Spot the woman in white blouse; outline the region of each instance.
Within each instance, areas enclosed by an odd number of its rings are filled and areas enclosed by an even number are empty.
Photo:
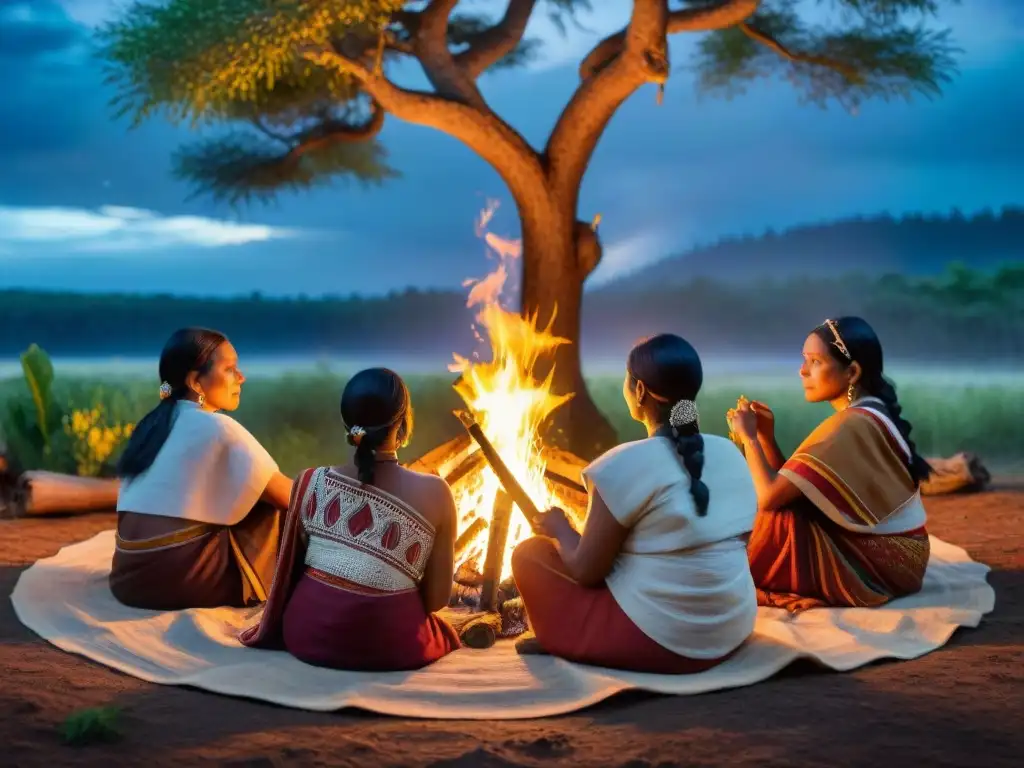
[[[611,668],[660,673],[693,673],[712,668],[733,653],[752,632],[757,611],[756,594],[746,558],[745,537],[751,531],[757,504],[752,478],[741,453],[727,438],[700,435],[695,400],[703,381],[701,361],[692,346],[679,336],[663,334],[639,343],[629,354],[623,394],[632,417],[646,426],[648,438],[618,446],[592,462],[583,472],[590,503],[583,534],[577,533],[561,510],[553,509],[543,515],[540,536],[522,542],[512,556],[513,573],[540,650],[569,660]]]
[[[239,422],[220,412],[236,410],[245,378],[238,366],[238,354],[223,333],[199,328],[176,330],[160,354],[160,403],[138,423],[117,465],[121,484],[117,505],[118,517],[116,545],[109,582],[115,598],[133,607],[161,610],[247,605],[266,600],[277,558],[284,509],[288,506],[292,483],[258,441]]]

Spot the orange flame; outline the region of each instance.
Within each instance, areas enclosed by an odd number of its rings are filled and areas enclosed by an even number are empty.
[[[463,374],[455,388],[476,417],[483,431],[537,506],[542,509],[559,503],[546,482],[538,430],[548,416],[573,396],[552,394],[553,365],[544,380],[538,380],[533,373],[538,360],[570,341],[550,333],[551,325],[538,329],[536,317],[525,317],[501,308],[500,300],[509,275],[509,263],[521,255],[520,241],[500,237],[486,230],[497,208],[497,203],[491,201],[478,218],[477,231],[499,262],[496,269],[482,279],[467,281],[466,285],[471,287],[466,306],[482,306],[476,318],[490,343],[491,361],[475,362],[456,354],[449,370]],[[485,467],[457,499],[460,534],[479,517],[490,520],[500,483],[489,467]],[[511,552],[517,543],[530,535],[530,527],[517,507],[513,511],[502,569],[502,579],[510,575]],[[465,560],[479,560],[486,550],[488,533],[485,528],[466,550]]]

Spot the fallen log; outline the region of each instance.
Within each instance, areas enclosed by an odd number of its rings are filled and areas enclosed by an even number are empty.
[[[120,482],[118,478],[88,478],[37,470],[22,473],[15,482],[6,505],[8,517],[38,516],[98,512],[115,512]]]
[[[466,610],[461,610],[457,608],[446,608],[436,612],[438,616],[448,622],[456,630],[463,644],[470,648],[483,649],[489,648],[494,645],[502,630],[502,618],[500,613],[492,611]]]
[[[948,458],[926,458],[933,471],[932,475],[921,484],[921,495],[932,496],[983,491],[991,482],[991,475],[975,454],[962,452]]]

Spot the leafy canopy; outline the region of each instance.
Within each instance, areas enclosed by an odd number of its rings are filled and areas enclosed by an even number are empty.
[[[955,53],[948,30],[931,28],[923,22],[938,12],[941,0],[832,0],[809,3],[804,0],[764,0],[748,23],[712,33],[699,42],[695,63],[700,89],[732,96],[744,92],[756,79],[780,77],[793,84],[806,100],[823,105],[832,98],[851,110],[869,98],[911,98],[914,94],[936,97],[956,72]],[[815,6],[831,5],[833,11],[825,21],[813,24]]]
[[[192,183],[194,191],[232,202],[271,198],[283,189],[304,189],[340,178],[375,184],[397,175],[377,137],[384,117],[362,90],[359,80],[339,69],[316,66],[302,54],[311,49],[343,50],[382,76],[400,59],[416,60],[415,31],[419,11],[442,0],[165,0],[135,0],[100,32],[101,52],[117,95],[113,105],[137,123],[158,114],[197,126],[228,126],[228,132],[184,147],[174,156],[174,173]],[[700,89],[731,96],[744,91],[760,78],[787,79],[809,100],[823,105],[831,99],[853,109],[865,99],[937,95],[955,72],[954,51],[947,32],[926,26],[944,0],[761,0],[756,13],[743,22],[702,34],[693,63]],[[452,52],[461,52],[502,32],[501,19],[491,17],[473,0],[454,3],[447,27],[447,44]],[[547,13],[562,26],[591,4],[586,0],[509,0],[508,7]],[[693,31],[692,14],[740,0],[668,0],[670,32]],[[540,44],[519,34],[515,45],[488,64],[488,69],[521,65],[537,53]]]

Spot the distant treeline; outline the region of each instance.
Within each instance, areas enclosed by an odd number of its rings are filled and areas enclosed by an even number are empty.
[[[947,215],[865,216],[792,228],[778,233],[770,231],[757,236],[731,237],[658,262],[626,279],[621,283],[635,290],[684,283],[699,277],[737,284],[767,276],[812,275],[818,277],[837,277],[856,270],[874,276],[892,273],[934,278],[951,262],[965,259],[973,269],[989,270],[1024,259],[1024,208],[1008,206],[997,213],[988,210],[967,216],[955,210]]]
[[[882,337],[888,356],[908,360],[964,360],[1020,362],[1024,357],[1024,261],[985,273],[953,265],[941,277],[917,278],[898,275],[879,277],[802,278],[738,285],[701,278],[671,289],[639,291],[607,290],[586,294],[582,340],[587,353],[621,349],[639,336],[664,331],[679,332],[707,353],[793,352],[809,329],[831,315],[858,314],[869,320]],[[472,315],[460,293],[407,291],[379,298],[271,299],[255,296],[227,300],[162,296],[74,294],[15,291],[0,292],[0,356],[14,356],[35,341],[53,355],[98,356],[156,354],[172,329],[186,325],[203,325],[225,331],[242,349],[259,352],[334,355],[376,352],[443,355],[473,348]]]

